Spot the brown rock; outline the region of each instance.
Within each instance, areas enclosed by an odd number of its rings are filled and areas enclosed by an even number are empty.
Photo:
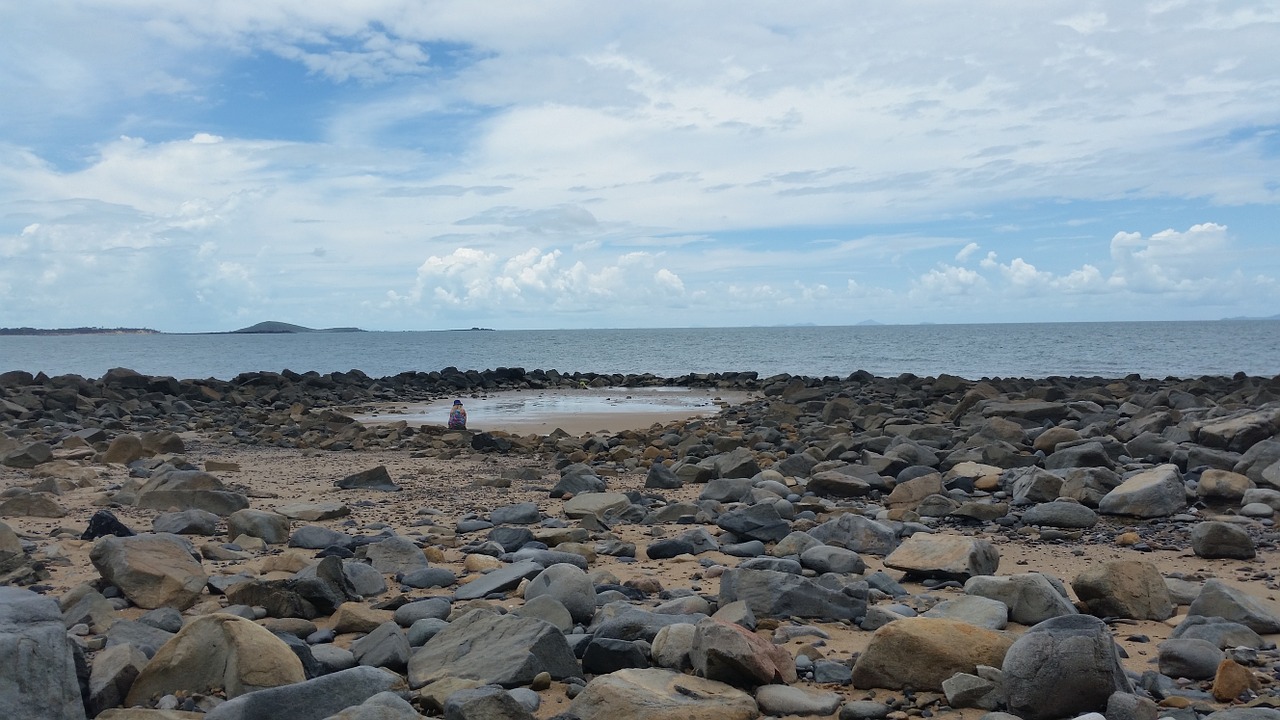
[[[301,662],[288,645],[267,630],[249,620],[228,614],[218,613],[195,618],[160,648],[134,683],[126,700],[126,705],[145,704],[152,698],[176,692],[207,693],[216,688],[224,688],[226,697],[231,698],[261,689],[302,682],[306,679]]]
[[[797,677],[794,659],[785,649],[740,626],[707,618],[696,624],[689,656],[694,670],[699,676],[737,686],[752,687],[773,683],[793,683]]]
[[[1259,683],[1249,669],[1228,658],[1224,658],[1219,664],[1212,686],[1212,693],[1215,699],[1221,702],[1229,702],[1236,699],[1247,690],[1258,690]]]
[[[1117,617],[1144,620],[1165,620],[1173,615],[1174,607],[1163,578],[1154,564],[1142,561],[1128,560],[1106,562],[1082,571],[1072,582],[1072,587],[1079,599],[1087,605],[1090,614],[1100,617]]]
[[[647,720],[753,720],[761,715],[756,702],[749,694],[723,683],[662,669],[625,669],[594,678],[570,705],[569,713],[583,720],[619,720],[623,718],[643,718]]]
[[[375,610],[362,603],[356,602],[345,602],[339,606],[333,616],[334,633],[369,633],[384,623],[394,619],[394,612],[387,610]]]
[[[103,458],[103,462],[110,464],[129,464],[145,456],[146,452],[139,437],[132,434],[122,434],[112,440]]]
[[[130,537],[105,536],[96,540],[90,552],[90,560],[104,579],[118,587],[136,605],[149,609],[168,607],[184,610],[194,604],[200,596],[208,578],[201,563],[190,554],[188,546],[177,536],[147,533]]]
[[[896,620],[876,630],[866,650],[858,659],[853,668],[853,684],[859,688],[915,689],[941,691],[943,681],[958,673],[975,674],[978,665],[1000,667],[1012,641],[1007,635],[959,621],[936,618],[915,617]]]

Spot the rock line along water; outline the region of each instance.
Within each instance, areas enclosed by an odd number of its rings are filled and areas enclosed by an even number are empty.
[[[52,337],[0,336],[0,369],[98,377],[111,367],[127,367],[149,375],[229,379],[242,372],[291,370],[328,372],[358,369],[374,377],[452,367],[481,370],[502,367],[614,373],[645,373],[673,377],[693,372],[756,371],[765,376],[781,373],[843,376],[860,369],[884,376],[953,374],[968,378],[1074,375],[1117,377],[1135,373],[1150,377],[1246,374],[1266,376],[1280,375],[1280,321],[1251,321],[1070,323],[817,327],[379,332],[264,335],[89,335]]]

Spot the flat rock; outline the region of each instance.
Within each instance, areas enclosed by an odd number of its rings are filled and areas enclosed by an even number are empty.
[[[859,688],[875,688],[928,690],[941,691],[943,681],[960,672],[975,673],[978,665],[1000,666],[1012,640],[1004,634],[955,620],[916,617],[896,620],[875,631],[865,652],[860,655],[853,668],[853,685]]]
[[[402,488],[394,482],[385,466],[378,466],[373,468],[346,476],[334,483],[337,488],[348,490],[366,490],[388,492],[400,491]]]
[[[1181,511],[1186,507],[1186,492],[1177,465],[1162,465],[1135,474],[1107,493],[1099,502],[1098,512],[1111,515],[1122,515],[1147,518],[1166,517]]]
[[[965,580],[973,576],[994,574],[998,569],[1000,560],[998,551],[989,540],[953,535],[918,533],[907,538],[884,559],[884,566],[906,572],[910,576]]]
[[[621,718],[643,718],[647,720],[755,720],[761,713],[753,696],[726,684],[664,669],[627,669],[594,678],[572,702],[568,712],[582,720],[617,720]]]
[[[413,655],[408,666],[409,684],[415,689],[445,677],[469,678],[510,688],[527,685],[540,673],[547,672],[556,680],[580,675],[581,668],[563,635],[554,627],[537,619],[498,614],[482,609],[476,609],[451,622],[447,628],[434,636]]]
[[[301,682],[257,691],[229,700],[213,709],[203,716],[207,720],[257,720],[263,718],[289,718],[293,720],[323,720],[352,706],[359,705],[372,696],[385,691],[399,692],[407,689],[404,680],[398,675],[378,668],[359,666]]]

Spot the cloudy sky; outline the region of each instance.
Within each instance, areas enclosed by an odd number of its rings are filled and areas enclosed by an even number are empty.
[[[227,330],[264,320],[373,329],[653,327],[882,323],[1206,319],[1280,313],[1280,4],[1267,0],[823,3],[361,0],[50,0],[0,5],[0,326],[145,326],[167,331]]]

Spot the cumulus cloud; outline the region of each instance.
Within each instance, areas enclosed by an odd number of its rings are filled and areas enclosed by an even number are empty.
[[[975,242],[971,242],[967,244],[956,254],[954,259],[958,262],[965,262],[977,252],[981,247]]]

